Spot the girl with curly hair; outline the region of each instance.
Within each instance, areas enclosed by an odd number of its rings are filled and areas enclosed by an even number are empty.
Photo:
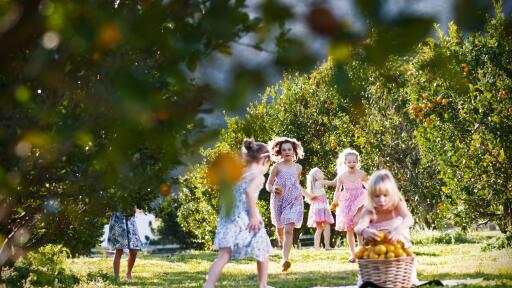
[[[311,201],[319,197],[306,192],[299,183],[302,171],[302,166],[295,162],[299,159],[303,158],[304,154],[302,146],[296,139],[284,137],[276,137],[269,142],[270,156],[276,163],[271,169],[270,175],[266,184],[266,188],[271,194],[270,204],[272,224],[276,226],[279,241],[282,246],[282,259],[281,263],[283,272],[287,271],[291,266],[289,256],[292,245],[294,228],[300,228],[302,225],[304,209],[303,196],[307,197]]]

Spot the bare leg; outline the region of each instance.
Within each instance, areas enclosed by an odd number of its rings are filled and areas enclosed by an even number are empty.
[[[318,250],[320,249],[320,245],[322,233],[323,227],[322,223],[318,222],[316,224],[316,229],[314,237],[314,249]]]
[[[282,249],[283,246],[284,240],[284,227],[276,227],[276,231],[278,236],[279,245]]]
[[[331,249],[330,244],[330,237],[331,231],[330,224],[326,222],[323,226],[324,242],[325,249]]]
[[[355,226],[356,226],[360,218],[360,214],[363,209],[364,206],[360,206],[362,207],[359,207],[354,217],[355,221]],[[358,246],[363,246],[363,240],[362,235],[358,234],[357,233],[357,238]]]
[[[129,249],[129,254],[126,277],[129,280],[133,279],[131,273],[136,259],[138,250],[133,249]]]
[[[267,287],[268,273],[268,259],[267,259],[263,261],[257,261],[257,267],[258,275],[259,287],[261,288],[265,288]]]
[[[215,287],[215,285],[218,280],[225,265],[229,262],[231,255],[231,249],[229,248],[220,248],[219,250],[219,254],[217,258],[212,264],[209,270],[206,282],[205,281],[204,287],[210,288]]]
[[[355,258],[355,242],[354,229],[352,228],[348,228],[347,231],[347,239],[349,246],[351,256],[349,260],[350,261],[352,262]]]
[[[117,249],[116,248],[114,257],[113,262],[114,277],[117,281],[119,278],[120,263],[123,252],[123,249]]]
[[[291,224],[286,224],[284,228],[284,233],[283,252],[282,254],[283,260],[288,261],[289,259],[289,255],[292,247],[293,241],[294,223],[289,223]]]

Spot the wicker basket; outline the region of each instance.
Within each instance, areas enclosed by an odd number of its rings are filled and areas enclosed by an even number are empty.
[[[362,282],[370,281],[380,286],[387,287],[412,287],[412,280],[411,278],[413,270],[414,261],[414,257],[399,257],[401,258],[387,259],[358,259],[358,263]]]

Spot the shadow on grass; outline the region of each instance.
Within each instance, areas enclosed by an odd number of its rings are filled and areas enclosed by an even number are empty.
[[[440,280],[456,280],[477,279],[482,278],[484,282],[480,282],[473,284],[464,284],[452,286],[450,287],[481,287],[483,284],[486,287],[511,287],[512,281],[512,274],[494,274],[477,272],[473,273],[442,273],[425,275],[419,272],[418,277],[421,281]],[[436,286],[428,285],[430,286],[421,286],[424,287],[440,287]]]
[[[417,256],[430,256],[434,257],[437,256],[441,256],[441,254],[440,253],[428,252],[414,251],[414,254]]]
[[[278,272],[269,274],[269,279],[268,284],[277,288],[292,287],[304,288],[306,287],[323,286],[332,287],[350,285],[355,285],[357,278],[357,273],[353,270],[345,270],[347,271],[311,272],[294,272],[292,271],[285,273]],[[206,276],[206,271],[182,272],[184,271],[170,271],[156,274],[150,277],[139,277],[131,281],[113,281],[112,278],[108,279],[111,284],[117,286],[140,287],[202,287]],[[494,274],[477,272],[475,273],[442,273],[425,275],[419,272],[419,279],[423,281],[435,280],[472,279],[484,278],[486,287],[511,287],[512,281],[512,274]],[[238,288],[251,287],[257,287],[258,281],[256,270],[252,273],[244,274],[239,274],[229,271],[225,271],[222,275],[218,283],[218,287]],[[485,283],[475,283],[477,284],[451,286],[454,287],[479,287]],[[438,287],[436,286],[423,286],[426,287]]]
[[[355,285],[357,274],[353,271],[333,271],[331,272],[304,272],[270,273],[268,284],[276,288],[283,287],[303,287],[326,286]],[[113,281],[109,279],[110,284],[118,286],[139,287],[202,287],[206,276],[206,271],[186,272],[181,271],[177,272],[171,271],[169,272],[159,273],[151,277],[139,277],[131,281]],[[258,283],[258,277],[255,269],[254,273],[240,275],[230,272],[224,272],[216,285],[219,287],[236,288],[251,287],[257,287]]]

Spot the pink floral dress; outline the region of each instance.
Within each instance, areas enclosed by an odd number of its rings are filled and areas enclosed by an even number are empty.
[[[282,194],[272,193],[270,200],[271,216],[271,223],[277,227],[282,227],[287,224],[294,223],[295,228],[300,228],[302,225],[304,210],[304,206],[302,193],[302,189],[298,180],[298,176],[297,172],[282,170],[277,174],[274,184],[274,188],[278,186],[282,188]]]
[[[345,178],[342,178],[343,182],[343,190],[337,193],[334,197],[334,201],[338,203],[338,207],[336,209],[336,224],[335,229],[338,231],[345,231],[349,228],[353,229],[356,224],[354,219],[358,209],[366,205],[368,199],[367,192],[363,187],[363,183],[360,179],[353,181]]]
[[[315,183],[313,190],[313,194],[318,196],[318,198],[312,201],[310,207],[308,215],[308,221],[307,223],[308,227],[316,227],[316,223],[327,223],[331,224],[334,223],[334,220],[330,210],[330,207],[328,203],[326,194],[323,186]]]

